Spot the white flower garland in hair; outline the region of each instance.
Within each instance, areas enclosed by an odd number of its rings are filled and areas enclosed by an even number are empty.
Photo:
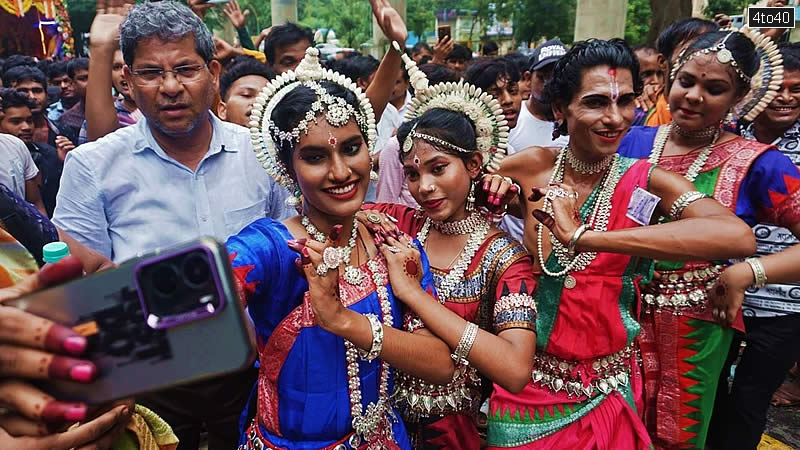
[[[351,116],[355,118],[361,131],[367,136],[367,144],[371,155],[375,154],[376,124],[374,110],[365,93],[353,82],[345,76],[322,67],[319,62],[319,50],[313,47],[307,49],[304,58],[295,70],[283,73],[267,84],[258,95],[252,107],[249,125],[254,149],[257,157],[269,175],[292,194],[286,202],[293,206],[299,205],[300,191],[298,186],[279,157],[275,139],[281,142],[298,140],[302,132],[307,133],[309,122],[316,119],[317,113],[321,112],[323,108],[327,110],[326,119],[332,126],[342,126],[348,122]],[[271,120],[272,111],[290,91],[303,84],[315,91],[317,98],[309,112],[293,130],[280,130]],[[329,95],[317,82],[328,81],[339,85],[352,92],[358,99],[359,105],[357,110],[340,98]]]
[[[413,120],[433,108],[447,109],[465,114],[473,123],[476,133],[477,150],[482,154],[484,170],[490,173],[499,169],[499,163],[507,155],[509,128],[499,102],[489,94],[474,86],[463,81],[442,83],[435,86],[430,86],[427,78],[414,61],[403,53],[402,57],[409,75],[410,84],[414,89],[415,95],[409,104],[404,120]],[[399,45],[393,41],[393,46],[400,52]]]

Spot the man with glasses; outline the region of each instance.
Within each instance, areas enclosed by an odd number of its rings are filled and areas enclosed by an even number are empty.
[[[116,262],[205,235],[224,240],[255,220],[266,216],[280,221],[292,213],[284,204],[287,193],[267,176],[255,156],[247,129],[218,119],[209,111],[217,91],[220,63],[213,60],[214,46],[210,32],[200,19],[181,3],[165,2],[138,3],[120,25],[120,44],[125,64],[124,75],[143,117],[137,123],[80,146],[68,154],[53,221],[82,243]],[[200,431],[204,428],[208,431],[209,450],[236,448],[238,436],[237,422],[255,380],[255,373],[247,372],[159,393],[138,400],[153,409],[172,425],[185,448],[198,448]],[[101,10],[106,16],[115,11]]]

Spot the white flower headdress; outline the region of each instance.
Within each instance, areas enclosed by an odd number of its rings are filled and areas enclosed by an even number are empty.
[[[715,53],[718,62],[731,65],[738,76],[749,85],[750,89],[743,99],[734,108],[737,116],[747,121],[752,121],[767,107],[776,96],[783,80],[783,59],[777,46],[770,37],[762,34],[757,30],[745,26],[737,31],[730,31],[720,42],[706,49],[691,51],[687,48],[682,51],[670,75],[670,82],[674,80],[681,67],[697,55]],[[733,33],[741,33],[753,42],[760,62],[758,71],[751,77],[744,74],[733,57],[732,52],[724,45]]]
[[[439,108],[463,113],[471,120],[475,127],[477,144],[477,149],[481,154],[485,171],[490,173],[499,169],[499,163],[507,155],[509,128],[499,102],[488,93],[464,81],[443,83],[430,87],[427,77],[405,53],[401,52],[409,77],[410,84],[414,89],[414,96],[407,109],[405,120],[409,121],[419,117],[430,109]],[[413,130],[404,142],[403,154],[408,153],[413,145],[413,139],[422,139],[435,145],[442,146],[463,152],[473,152],[452,144],[444,145],[440,139]],[[399,45],[393,41],[393,46],[400,52]]]
[[[332,126],[339,127],[346,125],[353,116],[366,139],[371,156],[375,152],[376,125],[374,112],[371,104],[365,93],[350,79],[336,72],[323,68],[319,61],[319,50],[312,47],[307,49],[304,58],[295,70],[283,73],[267,84],[258,95],[252,108],[249,124],[254,150],[259,161],[276,182],[285,187],[292,194],[286,202],[293,207],[299,205],[301,193],[299,187],[278,155],[278,146],[286,142],[297,142],[303,133],[307,134],[311,122],[318,122],[320,115]],[[315,92],[316,100],[306,114],[292,130],[282,130],[271,120],[272,112],[285,96],[299,86],[306,86]],[[356,109],[342,98],[330,95],[319,82],[331,82],[339,85],[356,95],[360,106]]]

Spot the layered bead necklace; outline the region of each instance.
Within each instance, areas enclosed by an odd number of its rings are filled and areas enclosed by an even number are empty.
[[[363,439],[369,449],[382,449],[380,438],[392,440],[392,408],[389,398],[389,380],[390,368],[388,363],[381,362],[380,377],[377,401],[363,408],[362,403],[361,383],[359,375],[359,352],[357,346],[348,340],[344,339],[351,417],[354,434],[348,441],[353,448],[358,447]],[[382,322],[384,327],[393,327],[393,318],[392,309],[386,284],[389,280],[381,273],[379,263],[373,259],[366,263],[375,285],[383,318]],[[350,264],[350,258],[356,243],[358,223],[355,217],[350,238],[346,247],[335,247],[346,266],[344,276],[345,281],[352,285],[359,285],[363,280],[363,272]],[[315,227],[307,216],[303,216],[301,222],[309,235],[318,242],[326,242],[326,236]]]
[[[354,217],[353,225],[350,237],[348,241],[348,245],[344,247],[334,247],[339,252],[341,259],[345,264],[344,278],[347,283],[353,285],[360,285],[363,280],[363,274],[361,270],[355,267],[350,264],[351,254],[356,245],[358,229],[358,220]],[[326,243],[326,236],[315,227],[307,216],[303,216],[300,223],[304,226],[308,234],[315,240],[322,243]]]
[[[584,270],[597,257],[597,252],[583,252],[573,258],[569,256],[567,248],[550,233],[550,238],[552,249],[563,269],[557,272],[552,272],[546,267],[543,249],[543,224],[538,224],[537,229],[537,249],[541,267],[545,274],[552,277],[567,275],[563,285],[568,289],[573,289],[577,283],[576,279],[568,273]],[[610,166],[601,183],[602,187],[596,194],[592,211],[588,219],[587,223],[592,225],[593,230],[603,232],[607,230],[611,205],[611,199],[620,176],[620,168],[619,155],[615,154],[611,156]],[[563,182],[565,169],[565,155],[570,152],[565,149],[558,156],[550,180],[551,184]],[[553,215],[552,202],[545,197],[543,209],[548,214]]]
[[[393,440],[392,423],[394,418],[389,395],[389,380],[390,368],[389,364],[382,360],[380,371],[380,377],[377,400],[363,408],[359,372],[359,355],[358,348],[350,341],[344,339],[346,354],[348,385],[352,423],[355,434],[365,440],[368,449],[383,449],[379,438]],[[388,281],[380,271],[379,263],[373,259],[367,262],[367,266],[372,277],[380,303],[384,327],[389,328],[393,327],[393,320],[392,309],[386,284]],[[359,444],[356,439],[351,438],[350,444],[355,449]]]
[[[444,235],[459,235],[471,233],[465,246],[460,253],[458,261],[447,274],[437,288],[439,302],[443,304],[449,299],[451,292],[461,280],[475,255],[487,236],[490,228],[489,221],[477,212],[473,212],[470,216],[463,220],[455,222],[435,222],[428,216],[417,236],[420,243],[424,245],[429,233],[431,226]]]
[[[693,163],[690,166],[684,176],[688,181],[693,183],[713,151],[714,146],[721,135],[721,131],[719,127],[715,127],[712,135],[708,135],[707,131],[702,130],[702,137],[712,137],[711,141],[703,150],[699,152]],[[659,162],[673,126],[672,124],[663,127],[658,131],[654,141],[653,148],[648,161],[656,166]]]

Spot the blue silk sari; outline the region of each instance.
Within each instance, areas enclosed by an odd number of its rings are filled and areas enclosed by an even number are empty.
[[[332,446],[346,439],[352,433],[351,416],[347,378],[344,340],[316,325],[307,293],[309,284],[298,272],[294,261],[300,255],[288,247],[286,241],[294,238],[284,225],[271,219],[260,219],[245,228],[227,242],[237,285],[255,326],[260,367],[258,386],[258,411],[255,418],[261,435],[271,446],[295,449],[317,449]],[[370,272],[365,264],[359,267],[363,274],[363,282],[358,286],[349,285],[340,278],[342,302],[348,308],[363,314],[372,313],[382,317],[379,300]],[[362,406],[377,399],[381,367],[380,358],[370,362],[358,360]],[[409,449],[410,445],[404,425],[399,419],[393,422],[393,443],[402,449]],[[389,287],[389,299],[392,306],[394,328],[402,328],[404,309]],[[426,291],[433,292],[433,282],[427,259],[423,252],[422,259],[424,274],[421,284]],[[384,258],[380,254],[373,258],[389,280]],[[394,391],[394,373],[389,377],[389,395]]]

